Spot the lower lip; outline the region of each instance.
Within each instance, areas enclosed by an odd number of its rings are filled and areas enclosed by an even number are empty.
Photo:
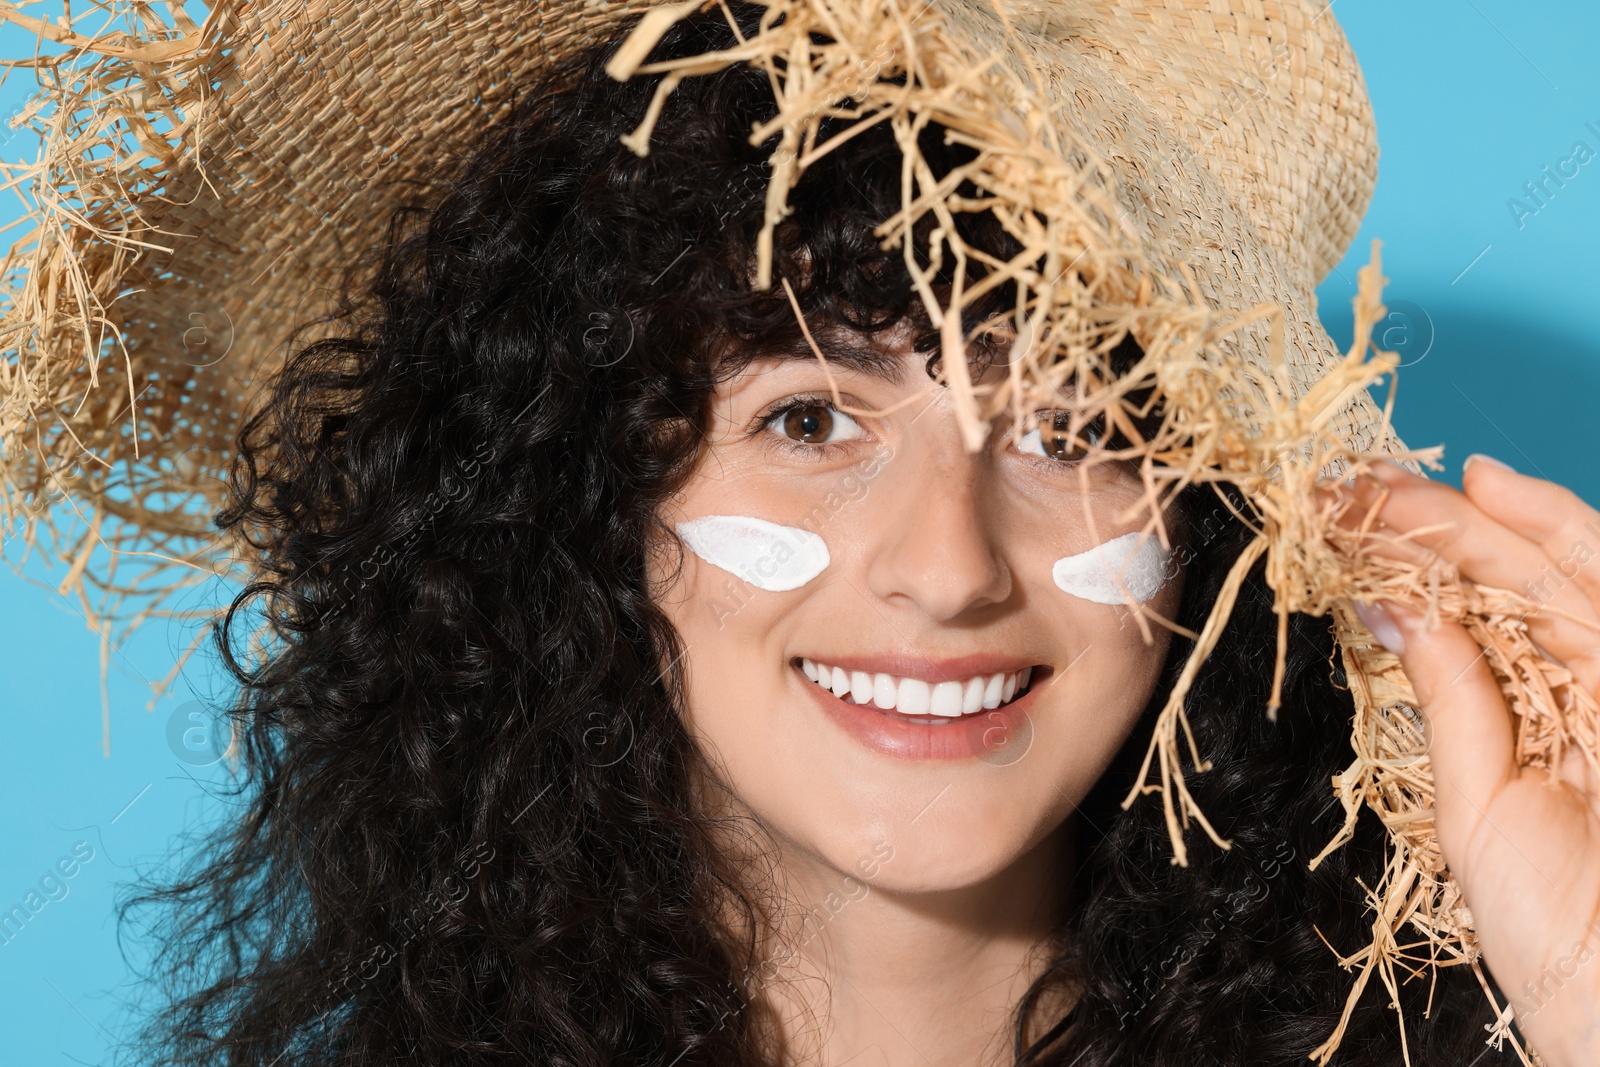
[[[1025,736],[1030,726],[1028,714],[1038,690],[1031,688],[1022,696],[1000,707],[929,724],[916,722],[894,712],[843,700],[810,680],[795,667],[801,683],[812,695],[823,712],[852,738],[874,752],[897,759],[954,761],[974,759],[1005,763],[1011,761],[998,758],[1012,742]]]

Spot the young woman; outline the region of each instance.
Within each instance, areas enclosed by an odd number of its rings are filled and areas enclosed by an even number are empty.
[[[1277,624],[1258,568],[1188,698],[1198,746],[1215,769],[1189,774],[1196,800],[1233,848],[1197,844],[1178,867],[1156,802],[1120,803],[1137,776],[1155,716],[1247,533],[1211,490],[1185,492],[1166,516],[1174,550],[1103,595],[1082,561],[1139,525],[1127,517],[1142,488],[1129,463],[1083,461],[1117,434],[1064,425],[1047,409],[1018,433],[998,420],[983,450],[964,449],[931,332],[898,252],[884,252],[873,228],[900,206],[901,154],[884,127],[866,131],[807,170],[776,233],[773,287],[751,284],[771,153],[747,134],[774,106],[766,77],[744,66],[685,81],[668,100],[644,158],[620,144],[650,101],[652,78],[619,84],[604,73],[613,37],[552,72],[470,156],[442,200],[397,218],[375,284],[351,295],[343,337],[299,350],[245,430],[222,526],[251,537],[267,567],[229,612],[223,643],[240,684],[241,811],[183,881],[146,896],[165,922],[168,1006],[151,1022],[147,1063],[656,1065],[1299,1064],[1336,1029],[1354,977],[1336,962],[1372,937],[1363,888],[1382,876],[1384,831],[1371,819],[1314,871],[1307,866],[1343,822],[1328,783],[1348,762],[1349,703],[1326,619],[1292,618],[1282,710],[1267,719]],[[1472,906],[1490,971],[1511,994],[1590,935],[1600,897],[1594,786],[1576,764],[1564,792],[1515,775],[1499,692],[1466,632],[1374,605],[1368,623],[1398,650],[1432,721],[1440,842]],[[1382,519],[1397,531],[1439,527],[1426,542],[1480,581],[1516,589],[1596,517],[1563,490],[1479,461],[1463,494],[1392,469]],[[1350,1017],[1334,1063],[1516,1063],[1484,1040],[1493,1015],[1468,967],[1454,966],[1389,993],[1372,983]],[[1598,967],[1575,966],[1524,1027],[1551,1066],[1596,1062]],[[1542,645],[1579,673],[1595,669],[1597,579],[1582,567],[1554,595],[1567,614],[1532,621]],[[735,41],[715,11],[675,26],[656,54],[691,55]],[[972,346],[970,371],[980,388],[1004,373],[1004,338]],[[978,215],[968,239],[1004,253],[1007,234]],[[264,617],[275,639],[263,656],[246,655],[245,635]],[[924,153],[942,170],[963,159],[931,130]],[[1180,627],[1141,626],[1128,596]]]

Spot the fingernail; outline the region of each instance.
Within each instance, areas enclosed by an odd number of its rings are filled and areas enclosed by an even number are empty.
[[[1419,477],[1415,473],[1393,459],[1383,459],[1371,465],[1372,474],[1386,482],[1390,482],[1400,479],[1409,479]]]
[[[1471,467],[1474,462],[1481,462],[1492,467],[1515,473],[1515,469],[1508,464],[1486,454],[1474,453],[1467,457],[1463,465],[1463,471]]]
[[[1404,638],[1398,625],[1390,614],[1380,605],[1359,600],[1353,600],[1353,606],[1356,614],[1377,640],[1390,652],[1398,655],[1404,650]]]

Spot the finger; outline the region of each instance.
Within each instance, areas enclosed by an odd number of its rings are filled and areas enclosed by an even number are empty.
[[[1483,512],[1464,494],[1449,486],[1417,477],[1390,463],[1375,466],[1374,475],[1390,488],[1380,514],[1385,525],[1398,534],[1413,534],[1417,546],[1437,553],[1473,582],[1522,593],[1542,608],[1527,616],[1530,637],[1544,650],[1562,662],[1591,690],[1600,684],[1600,612],[1578,586],[1571,581],[1543,590],[1535,584],[1552,562],[1541,545],[1508,528]]]
[[[1440,620],[1431,630],[1422,614],[1385,600],[1376,605],[1388,616],[1400,638],[1396,653],[1429,722],[1432,737],[1429,753],[1436,786],[1436,825],[1448,860],[1459,862],[1461,849],[1492,805],[1495,797],[1517,774],[1511,716],[1481,648],[1461,625]],[[1451,860],[1452,845],[1458,854]]]
[[[1538,590],[1558,588],[1572,581],[1592,603],[1600,603],[1600,567],[1589,566],[1600,556],[1600,514],[1569,489],[1547,481],[1520,474],[1489,456],[1469,456],[1463,471],[1463,483],[1467,497],[1488,516],[1519,535],[1540,545],[1550,562],[1533,582]]]
[[[1326,486],[1318,490],[1319,495],[1331,498],[1336,509],[1333,513],[1335,523],[1344,530],[1367,534],[1362,549],[1374,555],[1424,566],[1440,558],[1437,552],[1418,543],[1417,534],[1408,532],[1402,537],[1383,520],[1383,510],[1392,493],[1389,486],[1367,471],[1354,480],[1340,485]]]

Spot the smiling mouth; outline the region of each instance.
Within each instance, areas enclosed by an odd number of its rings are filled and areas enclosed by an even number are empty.
[[[847,703],[871,706],[882,711],[891,711],[911,722],[927,725],[943,725],[1003,707],[1027,694],[1035,671],[1033,666],[1014,671],[975,675],[965,679],[935,682],[880,673],[853,671],[802,658],[794,663],[810,681]]]

